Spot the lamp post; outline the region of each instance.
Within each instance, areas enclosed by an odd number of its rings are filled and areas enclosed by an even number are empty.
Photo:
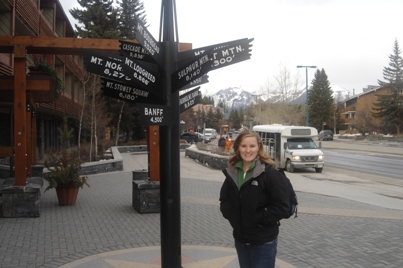
[[[306,66],[298,65],[297,68],[305,68],[306,70],[306,126],[310,125],[309,124],[309,119],[308,102],[308,68],[316,68],[316,66]]]

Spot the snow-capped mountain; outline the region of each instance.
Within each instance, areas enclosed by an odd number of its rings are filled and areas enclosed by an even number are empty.
[[[213,98],[215,105],[218,105],[220,102],[224,103],[226,108],[230,110],[238,110],[243,109],[250,106],[252,104],[256,104],[258,96],[254,94],[237,87],[233,87],[235,88],[228,88],[220,90],[214,94],[213,94],[209,96]]]
[[[216,106],[222,101],[229,110],[236,110],[243,109],[248,107],[252,104],[256,104],[258,99],[261,99],[266,102],[275,103],[281,100],[280,95],[276,94],[270,94],[270,95],[259,93],[252,93],[241,88],[237,87],[229,87],[231,88],[222,89],[217,92],[213,94],[208,94],[208,96],[212,97]],[[336,85],[332,85],[333,95],[335,99],[335,102],[342,102],[346,100],[350,95],[349,91],[342,88]],[[296,104],[305,104],[306,98],[306,94],[305,89],[301,89],[301,91],[296,93],[292,96],[289,97],[289,103]]]

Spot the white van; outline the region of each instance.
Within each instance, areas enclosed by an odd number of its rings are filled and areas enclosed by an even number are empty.
[[[319,148],[315,143],[312,138],[318,136],[318,132],[315,128],[311,127],[286,126],[280,125],[258,125],[253,127],[253,130],[259,134],[263,142],[266,153],[275,161],[278,168],[286,169],[289,172],[294,172],[294,168],[314,168],[316,172],[321,173],[324,166],[324,153],[319,149],[321,146],[321,142],[319,142]]]
[[[207,136],[211,137],[211,139],[215,139],[217,137],[217,133],[215,129],[211,128],[205,128],[203,133],[206,137]]]

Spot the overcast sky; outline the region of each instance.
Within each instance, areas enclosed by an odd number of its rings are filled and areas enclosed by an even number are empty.
[[[296,65],[315,65],[327,73],[330,84],[357,93],[369,85],[377,85],[377,79],[383,80],[382,69],[389,64],[389,56],[393,51],[394,40],[398,40],[400,48],[403,48],[403,0],[227,0],[176,0],[179,41],[193,44],[193,48],[201,47],[244,38],[254,38],[251,59],[237,64],[209,72],[209,83],[201,86],[201,91],[211,93],[229,87],[240,87],[251,92],[256,92],[266,85],[268,79],[273,80],[273,76],[279,73],[280,65],[287,66],[293,75],[299,75],[305,86],[305,69],[297,69]],[[151,33],[158,41],[161,7],[161,0],[143,0]],[[60,0],[67,15],[71,15],[68,10],[73,7],[80,7],[75,0]],[[314,76],[315,69],[309,69],[308,78],[309,84]]]

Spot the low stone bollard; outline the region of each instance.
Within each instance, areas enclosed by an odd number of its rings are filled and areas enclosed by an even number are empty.
[[[41,197],[40,185],[33,185],[31,186],[12,186],[4,187],[0,192],[2,196],[2,217],[16,218],[19,217],[40,217],[40,195]]]
[[[140,213],[160,213],[160,186],[159,182],[151,182],[147,180],[133,180],[133,206],[136,211]]]
[[[132,180],[148,180],[148,170],[144,169],[140,169],[142,170],[133,170],[132,173]]]

